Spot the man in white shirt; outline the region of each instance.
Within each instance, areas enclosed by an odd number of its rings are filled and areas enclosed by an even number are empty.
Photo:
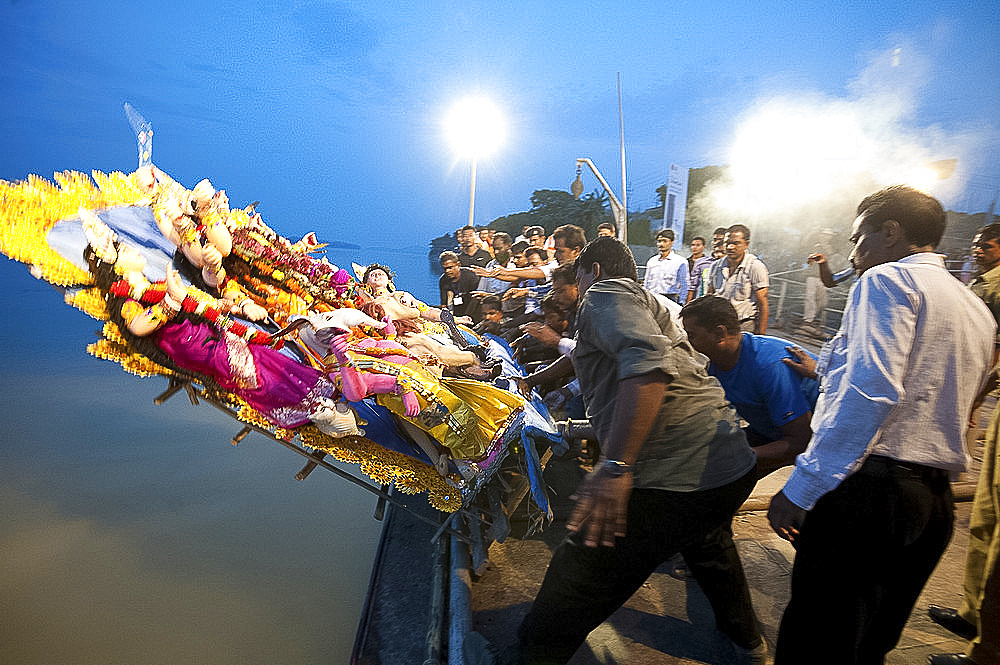
[[[782,490],[772,499],[768,514],[772,528],[796,546],[791,599],[782,617],[774,663],[881,663],[896,644],[919,594],[951,538],[954,516],[949,475],[963,471],[967,461],[963,438],[973,401],[990,365],[996,324],[985,305],[946,271],[942,258],[933,252],[945,231],[945,214],[937,200],[909,187],[895,185],[863,199],[852,227],[850,260],[858,277],[849,295],[840,331],[823,349],[816,369],[824,381],[812,421],[813,437]]]
[[[644,281],[644,288],[666,297],[682,305],[686,300],[689,283],[689,270],[687,260],[671,250],[676,236],[671,228],[658,231],[656,241],[659,254],[650,258],[646,265]]]

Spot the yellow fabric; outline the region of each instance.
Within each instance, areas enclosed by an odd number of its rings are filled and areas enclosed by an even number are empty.
[[[522,398],[484,382],[454,378],[439,378],[416,362],[401,366],[382,360],[377,360],[349,351],[357,368],[362,371],[396,375],[402,389],[415,391],[421,411],[414,417],[405,416],[405,407],[401,396],[393,394],[376,394],[376,401],[400,417],[416,425],[450,450],[455,458],[473,460],[479,459],[487,452],[489,445],[516,412],[525,405]]]

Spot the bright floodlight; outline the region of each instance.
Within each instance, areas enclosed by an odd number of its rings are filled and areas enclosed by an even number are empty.
[[[451,144],[458,154],[475,158],[485,156],[496,150],[504,139],[504,123],[497,109],[487,100],[480,98],[468,98],[457,104],[452,110],[447,119],[447,128]]]

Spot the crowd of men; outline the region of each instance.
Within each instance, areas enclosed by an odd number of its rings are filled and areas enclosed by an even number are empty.
[[[955,523],[950,480],[967,467],[966,431],[978,405],[997,384],[997,316],[1000,312],[1000,225],[986,226],[972,240],[980,275],[967,286],[950,275],[936,249],[945,229],[945,213],[936,199],[908,187],[895,185],[862,200],[850,229],[852,284],[840,328],[817,358],[785,340],[766,335],[768,275],[763,263],[748,250],[751,230],[741,224],[715,230],[710,252],[704,238],[692,238],[690,258],[675,256],[671,230],[661,232],[641,286],[633,255],[609,230],[588,244],[580,227],[562,225],[548,238],[539,228],[525,228],[522,239],[483,234],[493,253],[476,244],[475,229],[462,229],[459,252],[442,254],[442,305],[456,308],[477,302],[481,330],[507,336],[532,370],[517,383],[522,391],[547,388],[550,405],[589,420],[597,441],[594,468],[577,489],[567,537],[556,549],[536,598],[522,624],[509,662],[565,663],[591,632],[630,597],[660,564],[679,554],[710,602],[718,628],[733,642],[734,662],[771,662],[732,536],[731,520],[760,477],[791,465],[791,474],[767,510],[771,527],[796,548],[789,603],[782,616],[773,663],[882,663],[896,644],[924,585],[949,543]],[[967,654],[933,654],[931,665],[998,664],[1000,462],[996,447],[1000,410],[992,416],[974,505],[962,607],[930,606],[930,618],[971,641]],[[825,287],[835,283],[819,250],[816,276]]]

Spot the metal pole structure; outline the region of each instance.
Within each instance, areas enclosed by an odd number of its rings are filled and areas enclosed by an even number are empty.
[[[468,222],[468,226],[474,226],[474,212],[475,196],[477,167],[477,159],[474,154],[471,159],[471,172],[470,195],[469,213]]]
[[[620,132],[620,148],[622,193],[621,206],[622,210],[621,221],[618,232],[619,238],[624,244],[628,245],[627,232],[626,177],[626,168],[623,117],[622,104],[621,81],[621,75],[619,71],[618,76],[618,97]]]
[[[610,186],[589,158],[577,158],[576,162],[578,167],[582,164],[586,164],[597,178],[608,195],[610,204],[615,222],[618,228],[619,237],[624,243],[623,232],[626,222],[626,215],[624,206],[616,197]]]

